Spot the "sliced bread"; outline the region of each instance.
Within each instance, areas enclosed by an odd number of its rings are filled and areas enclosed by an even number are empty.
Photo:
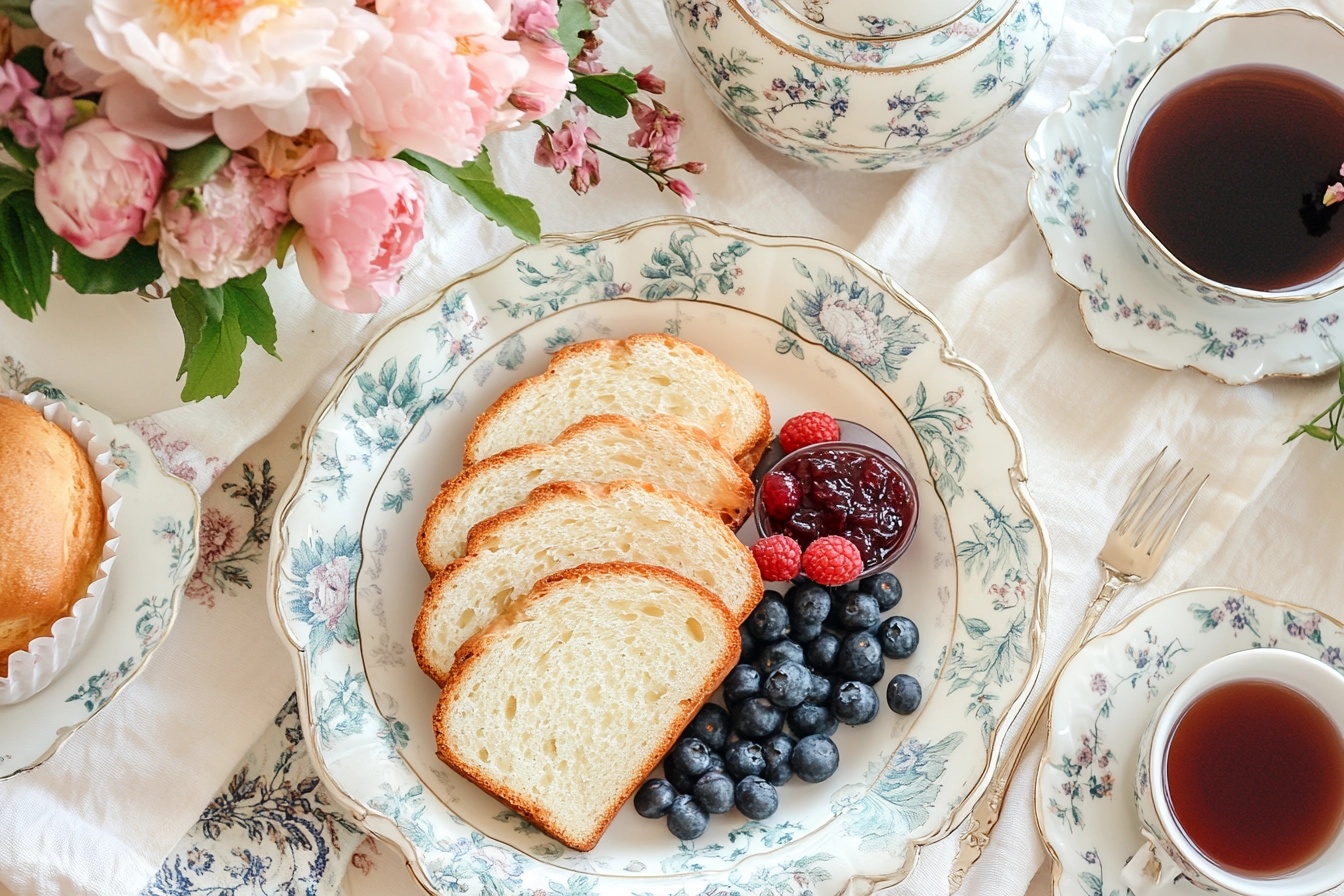
[[[621,479],[640,479],[679,492],[709,508],[736,529],[750,512],[754,491],[749,477],[701,431],[672,417],[660,416],[637,422],[614,414],[587,418],[561,433],[551,445],[527,445],[510,449],[476,463],[445,483],[431,504],[417,536],[417,550],[425,567],[432,575],[465,552],[468,532],[473,525],[503,510],[521,504],[535,487],[553,481],[611,481]]]
[[[708,351],[667,334],[636,334],[621,340],[596,340],[570,345],[554,354],[545,372],[511,386],[477,420],[464,445],[464,467],[517,445],[550,442],[566,427],[592,414],[619,414],[638,419],[661,413],[680,417],[705,431],[749,473],[769,443],[771,434],[767,401],[749,382]]]
[[[452,768],[559,842],[578,850],[591,850],[616,814],[737,661],[741,642],[735,620],[718,598],[700,586],[668,570],[636,564],[586,564],[541,580],[515,607],[463,645],[439,699],[433,721],[439,757]]]
[[[739,625],[762,597],[762,580],[750,552],[717,517],[683,496],[643,482],[627,481],[599,485],[567,482],[547,484],[533,491],[525,504],[508,509],[470,529],[466,554],[440,571],[428,586],[411,640],[419,666],[441,686],[447,679],[457,649],[546,576],[585,563],[624,561],[668,568],[701,585],[721,599]]]

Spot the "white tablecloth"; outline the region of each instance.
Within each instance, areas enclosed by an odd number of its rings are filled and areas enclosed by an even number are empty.
[[[1102,621],[1103,627],[1154,596],[1186,586],[1228,584],[1344,616],[1339,545],[1344,529],[1344,457],[1310,439],[1283,445],[1286,434],[1331,400],[1334,378],[1280,379],[1234,389],[1190,371],[1160,372],[1095,349],[1081,323],[1074,291],[1056,278],[1023,196],[1029,174],[1022,147],[1040,120],[1098,72],[1116,39],[1135,33],[1166,3],[1075,0],[1043,75],[1023,103],[991,136],[928,170],[885,175],[830,173],[786,159],[739,133],[703,95],[655,0],[618,0],[603,27],[608,65],[653,66],[669,82],[667,103],[687,117],[681,158],[706,160],[694,213],[763,232],[827,239],[886,270],[943,321],[959,352],[985,369],[1025,442],[1030,488],[1051,541],[1054,567],[1041,681],[1046,678],[1099,582],[1095,553],[1138,468],[1164,443],[1213,476],[1180,539],[1153,581],[1120,597]],[[303,750],[283,733],[294,720],[281,712],[294,687],[291,665],[269,623],[260,561],[250,584],[211,585],[207,574],[194,581],[173,632],[141,676],[44,765],[0,784],[0,894],[137,894],[159,874],[156,892],[187,892],[193,862],[213,861],[243,893],[257,893],[274,872],[242,841],[208,856],[192,849],[192,832],[207,805],[225,818],[229,802],[216,799],[244,758],[253,772]],[[205,496],[203,568],[269,524],[270,505],[258,516],[240,487],[250,475],[259,502],[269,475],[276,498],[293,470],[303,427],[339,370],[384,322],[452,278],[513,247],[515,241],[444,190],[433,189],[428,237],[409,268],[400,296],[372,318],[355,318],[318,306],[304,292],[290,268],[269,281],[281,322],[282,363],[250,352],[242,386],[231,399],[166,410],[162,379],[175,374],[179,351],[167,307],[127,307],[123,325],[167,329],[161,352],[143,351],[134,370],[88,370],[111,329],[101,329],[91,348],[71,351],[68,337],[81,312],[55,311],[37,328],[0,315],[0,353],[111,413],[142,417],[138,426]],[[531,164],[532,139],[500,139],[492,148],[500,182],[535,199],[547,231],[596,230],[680,209],[632,171],[604,161],[602,183],[586,197],[573,196],[561,177]],[[1015,779],[993,841],[962,890],[972,894],[1045,894],[1051,881],[1032,812],[1031,788],[1042,742],[1038,734]],[[421,894],[393,847],[364,839],[317,790],[300,793],[331,835],[319,892]],[[927,848],[911,876],[892,892],[922,896],[945,893],[956,837]],[[601,127],[609,143],[624,142],[624,127]]]

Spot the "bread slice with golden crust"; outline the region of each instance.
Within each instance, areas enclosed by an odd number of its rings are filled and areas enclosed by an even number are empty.
[[[446,764],[556,840],[576,850],[592,850],[616,814],[737,661],[741,640],[732,616],[718,598],[700,586],[665,569],[634,564],[586,564],[543,579],[509,611],[462,646],[435,709],[434,726],[438,755]]]
[[[464,446],[464,467],[517,445],[549,442],[566,427],[592,414],[618,414],[639,419],[662,413],[677,416],[702,429],[750,474],[768,445],[771,435],[768,402],[748,381],[707,350],[666,334],[645,332],[619,340],[594,340],[570,345],[555,353],[543,374],[515,383],[479,416]]]
[[[417,537],[417,548],[421,561],[432,575],[465,552],[468,532],[473,525],[505,509],[523,503],[534,488],[552,481],[609,481],[634,478],[679,492],[709,508],[736,530],[750,513],[754,494],[750,478],[701,431],[671,416],[656,416],[640,422],[611,414],[586,418],[563,432],[549,445],[527,445],[509,449],[470,466],[444,484],[427,511]]]
[[[441,686],[446,681],[457,649],[549,574],[586,563],[625,561],[667,568],[705,587],[721,599],[739,625],[764,593],[759,570],[749,550],[716,516],[679,494],[642,482],[626,480],[608,484],[552,483],[534,490],[525,504],[506,510],[472,528],[467,543],[467,553],[436,574],[428,587],[412,636],[413,651],[422,669]]]

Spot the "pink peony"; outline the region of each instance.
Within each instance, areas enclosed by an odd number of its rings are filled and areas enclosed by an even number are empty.
[[[407,147],[455,166],[475,158],[486,135],[518,121],[523,113],[505,103],[528,73],[529,63],[518,43],[504,37],[509,25],[507,9],[499,10],[483,0],[460,0],[451,4],[433,0],[380,0],[377,10],[391,33],[388,47],[371,43],[347,66],[350,110],[374,156],[390,156]]]
[[[160,199],[155,214],[160,227],[158,254],[170,285],[191,278],[210,289],[231,279],[245,276],[263,267],[273,256],[277,238],[289,218],[286,182],[268,177],[261,166],[247,157],[235,154],[201,186],[187,190],[166,190]]]
[[[303,281],[314,295],[326,304],[347,311],[370,314],[379,308],[382,296],[393,296],[410,252],[423,236],[425,195],[413,170],[402,161],[354,159],[324,163],[295,179],[289,197],[291,214],[305,228],[293,243]]]
[[[149,142],[122,132],[105,119],[94,118],[66,132],[61,148],[52,160],[38,167],[35,178],[36,207],[49,227],[90,258],[105,259],[118,254],[130,239],[141,232],[155,204],[166,175],[162,149]]]

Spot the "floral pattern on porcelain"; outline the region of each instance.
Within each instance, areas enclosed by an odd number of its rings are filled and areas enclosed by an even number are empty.
[[[888,66],[866,42],[844,42],[843,63],[818,54],[780,52],[777,39],[760,29],[784,13],[764,1],[758,5],[725,0],[713,25],[683,0],[666,0],[669,17],[705,86],[722,111],[744,131],[793,158],[827,167],[873,171],[920,167],[978,139],[1019,102],[1035,78],[1062,22],[1064,0],[1016,0],[1004,3],[997,14],[980,5],[978,15],[992,20],[955,53],[949,44],[925,58]]]
[[[438,299],[409,312],[369,346],[309,428],[306,461],[277,511],[271,569],[274,610],[304,669],[300,690],[312,728],[309,738],[343,800],[367,815],[369,829],[403,846],[418,877],[435,892],[551,892],[661,896],[836,894],[856,873],[888,879],[904,866],[906,856],[945,823],[991,766],[990,734],[1021,706],[1035,654],[1047,559],[1044,537],[1013,474],[1016,440],[977,371],[949,360],[940,327],[923,308],[864,262],[814,241],[758,236],[696,219],[670,217],[604,234],[543,240],[447,286]],[[910,669],[925,681],[926,708],[914,718],[888,716],[829,785],[790,798],[792,808],[760,823],[724,816],[694,843],[681,843],[623,811],[593,854],[568,851],[451,774],[436,758],[429,720],[438,689],[392,648],[409,630],[415,608],[382,597],[424,586],[411,546],[424,506],[456,463],[441,446],[460,442],[475,415],[509,384],[543,369],[550,352],[583,337],[615,337],[642,329],[678,333],[757,375],[772,404],[810,401],[810,391],[824,387],[837,410],[887,407],[882,435],[915,460],[932,508],[909,555],[924,558],[902,578],[936,595],[920,628],[927,640],[945,640],[942,656],[931,648]],[[439,395],[393,444],[372,453],[354,437],[369,414],[367,383],[399,384],[412,359],[419,360],[418,396]]]
[[[1183,292],[1155,269],[1135,245],[1109,175],[1115,141],[1128,101],[1146,73],[1211,14],[1169,10],[1154,17],[1144,37],[1122,41],[1097,84],[1072,93],[1067,105],[1044,119],[1026,149],[1033,174],[1028,189],[1029,206],[1048,248],[1056,273],[1079,291],[1079,308],[1090,337],[1103,349],[1161,369],[1193,368],[1230,384],[1248,383],[1270,375],[1307,375],[1329,371],[1340,363],[1334,345],[1344,345],[1344,295],[1279,306],[1238,307],[1212,294],[1196,297]]]
[[[123,498],[117,521],[120,538],[116,564],[109,575],[100,629],[57,681],[67,683],[63,688],[54,684],[25,701],[0,707],[0,780],[40,764],[69,736],[111,701],[139,672],[169,632],[197,558],[199,503],[193,488],[163,471],[153,447],[132,427],[114,423],[94,409],[62,395],[56,386],[27,381],[21,368],[11,360],[0,366],[0,373],[11,386],[30,387],[65,402],[111,448],[118,469],[117,487]]]
[[[1051,702],[1047,742],[1038,777],[1035,812],[1048,849],[1059,866],[1055,892],[1063,896],[1080,892],[1097,896],[1124,896],[1126,889],[1119,872],[1144,841],[1133,796],[1147,786],[1139,760],[1140,739],[1159,705],[1194,669],[1230,652],[1271,646],[1315,656],[1343,671],[1344,625],[1314,610],[1227,588],[1197,588],[1168,595],[1146,604],[1111,630],[1092,637],[1064,667]],[[1201,892],[1187,883],[1178,885],[1190,893]]]

